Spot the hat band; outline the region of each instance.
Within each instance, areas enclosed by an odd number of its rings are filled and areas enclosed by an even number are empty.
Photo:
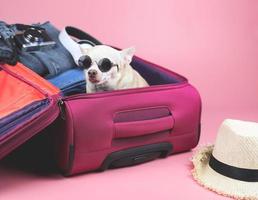
[[[258,182],[258,170],[252,169],[248,169],[235,167],[221,162],[218,160],[211,154],[209,165],[212,169],[221,174],[230,178],[248,182]]]

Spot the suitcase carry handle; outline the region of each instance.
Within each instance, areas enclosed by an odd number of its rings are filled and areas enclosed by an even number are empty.
[[[173,149],[173,147],[171,143],[163,142],[161,143],[153,144],[136,147],[131,148],[114,152],[108,155],[98,170],[103,171],[109,168],[114,168],[130,166],[139,164],[143,163],[159,158],[164,158],[171,154]]]
[[[170,115],[165,117],[154,119],[137,121],[129,122],[123,122],[115,123],[114,126],[114,138],[125,138],[139,136],[147,135],[163,131],[170,130],[173,128],[174,124],[174,118]]]

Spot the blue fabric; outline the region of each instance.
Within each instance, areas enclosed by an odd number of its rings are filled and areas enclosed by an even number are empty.
[[[50,81],[50,82],[61,90],[64,96],[68,96],[73,94],[84,93],[86,92],[86,84],[84,72],[83,70],[77,67],[77,68],[69,70],[63,73],[47,80]]]
[[[1,119],[0,120],[0,136],[1,136],[9,132],[17,126],[24,122],[28,120],[35,114],[39,112],[47,106],[49,105],[49,100],[47,99],[45,100],[34,102],[31,104],[27,106],[26,106],[20,110],[17,111]]]

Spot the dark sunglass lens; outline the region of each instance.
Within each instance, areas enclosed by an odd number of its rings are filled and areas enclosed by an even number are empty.
[[[102,72],[106,72],[110,70],[112,66],[112,65],[111,61],[107,58],[103,58],[100,62],[100,66],[99,64],[100,69]]]
[[[91,59],[88,55],[85,55],[80,57],[78,62],[79,66],[85,68],[85,69],[89,69],[92,64],[92,60]]]

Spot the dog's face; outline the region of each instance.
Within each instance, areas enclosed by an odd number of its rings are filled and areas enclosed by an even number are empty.
[[[106,83],[117,80],[117,79],[122,73],[125,66],[131,62],[135,49],[133,48],[123,49],[125,50],[120,51],[105,45],[97,45],[97,46],[85,48],[81,48],[83,54],[86,55],[87,60],[85,62],[87,67],[85,67],[85,73],[87,82],[96,85],[106,84]]]

